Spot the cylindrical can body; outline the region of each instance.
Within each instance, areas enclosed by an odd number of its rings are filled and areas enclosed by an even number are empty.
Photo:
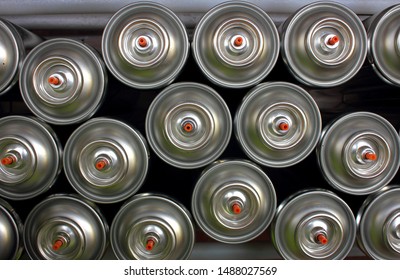
[[[18,215],[8,202],[0,199],[0,227],[1,231],[0,238],[0,248],[1,246],[0,255],[0,260],[9,260],[18,259],[22,253],[23,247],[23,225]]]
[[[218,85],[231,88],[239,88],[248,87],[257,84],[267,76],[273,68],[279,56],[279,34],[271,18],[261,9],[257,6],[248,2],[238,1],[230,1],[216,6],[206,13],[197,25],[195,29],[192,45],[192,49],[194,57],[201,70],[210,81]]]
[[[368,196],[359,210],[357,218],[358,233],[357,238],[358,243],[365,253],[372,258],[377,259],[400,259],[400,190],[399,186],[388,186],[377,192]]]
[[[0,36],[1,40],[0,45],[1,52],[0,53],[0,95],[1,95],[8,91],[18,81],[20,69],[26,56],[26,52],[42,41],[41,38],[25,29],[15,25],[3,19],[0,19]]]
[[[400,163],[400,143],[399,136],[393,126],[384,118],[376,114],[368,112],[356,112],[342,116],[323,129],[322,136],[317,148],[317,154],[320,167],[323,174],[330,185],[339,190],[350,194],[359,195],[363,195],[372,193],[387,185],[391,181],[398,171]]]
[[[170,84],[178,75],[182,69],[187,59],[189,51],[189,42],[185,27],[178,17],[170,10],[166,7],[157,3],[147,2],[140,2],[127,5],[114,14],[107,24],[104,30],[102,40],[102,49],[105,62],[109,70],[118,80],[127,85],[135,88],[144,89],[159,88]]]
[[[141,186],[146,178],[149,162],[149,151],[146,140],[138,131],[122,121],[103,117],[92,119],[83,124],[74,131],[69,138],[65,146],[64,163],[64,167],[65,173],[69,181],[75,190],[83,196],[90,200],[100,203],[113,203],[121,201],[133,195]]]
[[[81,122],[86,120],[93,116],[102,103],[106,92],[107,82],[107,78],[106,69],[100,57],[94,49],[80,42],[69,39],[54,39],[43,42],[31,51],[24,62],[20,75],[20,87],[22,96],[26,104],[35,115],[49,123],[60,125],[67,125]]]
[[[344,259],[352,248],[356,237],[356,222],[353,214],[349,206],[340,198],[335,194],[329,191],[320,189],[309,189],[297,193],[289,197],[279,206],[271,228],[273,241],[275,247],[284,259]]]
[[[61,170],[62,166],[62,149],[57,137],[51,127],[39,120],[32,118],[21,116],[8,116],[0,119],[0,196],[15,200],[22,200],[34,197],[46,191],[53,185]]]
[[[351,79],[359,70],[365,61],[367,51],[367,39],[366,32],[362,23],[355,13],[345,6],[341,4],[333,2],[316,2],[303,7],[283,23],[281,27],[282,34],[281,39],[281,50],[283,58],[289,69],[299,81],[311,86],[326,87],[331,87],[340,85]]]
[[[197,223],[204,232],[215,240],[226,243],[241,243],[249,241],[263,233],[273,219],[276,208],[276,194],[272,183],[266,174],[256,165],[248,161],[240,160],[228,160],[216,162],[204,170],[196,184],[192,197],[192,212]]]
[[[378,75],[385,81],[393,85],[400,86],[400,9],[400,5],[396,5],[386,9],[380,13],[369,18],[365,23],[367,29],[368,39],[368,57],[369,61]]]
[[[173,259],[186,259],[190,256],[195,240],[195,235],[191,215],[186,208],[170,198],[159,194],[146,193],[134,196],[124,204],[116,215],[112,223],[110,235],[112,248],[118,259],[162,260]]]
[[[236,113],[235,122],[235,134],[243,150],[251,159],[260,164],[272,167],[285,167],[293,165],[301,161],[313,151],[319,139],[322,125],[321,116],[317,105],[311,96],[304,90],[296,85],[284,82],[273,82],[260,84],[249,92],[244,98]]]
[[[61,260],[86,259],[101,259],[108,244],[108,225],[96,205],[75,195],[57,194],[48,197],[33,208],[26,219],[24,233],[24,241],[26,250],[31,259]]]
[[[229,109],[225,102],[218,93],[204,84],[184,82],[171,85],[162,91],[153,101],[148,110],[146,118],[146,134],[150,145],[158,156],[169,164],[179,168],[198,168],[206,165],[217,159],[225,149],[229,142],[232,130],[232,122]]]

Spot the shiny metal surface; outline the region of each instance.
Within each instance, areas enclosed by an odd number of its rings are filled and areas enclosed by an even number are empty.
[[[356,224],[355,219],[349,206],[340,198],[335,194],[329,191],[320,189],[310,189],[296,193],[289,197],[279,206],[274,220],[272,224],[271,231],[274,245],[283,258],[288,259],[344,259],[350,251],[356,238]]]
[[[8,116],[0,119],[0,196],[10,199],[17,200],[23,200],[32,198],[46,191],[53,185],[61,170],[62,166],[61,162],[62,152],[62,148],[52,128],[43,122],[36,119],[22,116]]]
[[[147,174],[149,162],[149,151],[146,140],[138,131],[122,121],[108,118],[94,118],[83,124],[74,131],[69,138],[65,146],[64,165],[65,174],[74,189],[83,196],[90,200],[100,203],[113,203],[121,201],[136,193],[143,183]]]
[[[0,199],[0,248],[1,246],[0,255],[0,260],[7,260],[18,259],[21,255],[23,248],[22,234],[23,230],[23,225],[18,215],[8,202]]]
[[[237,88],[248,87],[257,84],[267,76],[274,66],[279,56],[279,34],[273,22],[267,14],[257,6],[253,4],[240,1],[231,1],[220,4],[207,12],[196,26],[194,33],[192,45],[192,52],[195,59],[202,71],[211,82],[224,87]]]
[[[343,116],[324,128],[320,142],[317,148],[317,154],[322,173],[326,179],[334,188],[347,193],[357,195],[363,195],[373,193],[388,184],[396,174],[399,168],[400,162],[399,156],[400,146],[399,136],[393,126],[385,119],[377,114],[366,112],[355,112]]]
[[[27,50],[28,49],[41,42],[40,38],[27,30],[15,25],[8,21],[0,18],[0,38],[2,38],[0,42],[0,96],[13,87],[16,82],[18,81],[20,69],[25,58]]]
[[[363,204],[358,211],[357,220],[357,240],[359,245],[367,255],[375,259],[400,259],[400,190],[399,186],[388,186],[367,197]]]
[[[170,259],[186,259],[190,256],[195,240],[195,234],[190,213],[182,205],[167,197],[155,194],[146,193],[137,195],[133,197],[124,204],[114,218],[111,228],[111,244],[114,252],[118,259],[163,260]]]
[[[69,39],[53,39],[44,42],[32,50],[27,57],[21,70],[20,77],[20,86],[22,96],[26,104],[33,113],[47,122],[59,125],[64,125],[78,123],[87,120],[95,113],[102,103],[105,93],[107,85],[107,75],[105,67],[100,57],[95,50],[88,46],[77,41]]]
[[[77,196],[72,195],[57,194],[48,197],[34,207],[26,219],[24,233],[24,241],[26,250],[30,258],[35,259],[63,260],[82,259],[100,259],[104,253],[108,243],[108,227],[106,222],[96,205]]]
[[[271,167],[285,167],[293,165],[301,161],[313,151],[319,139],[322,125],[321,116],[317,105],[311,96],[303,89],[296,85],[284,82],[273,82],[271,83],[263,83],[254,88],[247,93],[236,113],[234,125],[236,137],[245,153],[253,160],[260,164]]]
[[[229,142],[232,129],[232,122],[229,110],[225,102],[218,93],[208,86],[197,83],[182,82],[173,84],[162,91],[153,101],[148,110],[146,118],[146,135],[151,147],[158,156],[169,164],[179,168],[198,168],[206,165],[217,159],[225,149]]]
[[[280,28],[282,33],[281,49],[283,58],[289,69],[297,79],[301,82],[311,86],[326,87],[331,87],[340,85],[351,79],[359,70],[363,64],[367,53],[367,39],[366,32],[360,20],[356,14],[346,6],[338,3],[325,1],[327,2],[316,2],[305,6],[300,9],[284,22]]]
[[[366,25],[368,36],[368,58],[377,74],[385,81],[396,86],[400,86],[400,9],[400,5],[397,5],[390,7],[370,18],[366,21]]]
[[[170,10],[163,5],[151,2],[138,2],[126,6],[117,11],[109,21],[104,30],[102,40],[102,49],[105,62],[109,70],[118,80],[127,85],[135,88],[144,89],[159,88],[168,85],[174,80],[181,70],[187,60],[189,49],[189,43],[185,27],[178,17]]]
[[[276,194],[272,183],[266,174],[256,165],[248,161],[238,160],[225,160],[216,162],[204,170],[197,182],[192,195],[192,212],[197,223],[202,230],[208,235],[218,241],[228,243],[239,243],[248,242],[263,233],[272,220],[276,209]]]

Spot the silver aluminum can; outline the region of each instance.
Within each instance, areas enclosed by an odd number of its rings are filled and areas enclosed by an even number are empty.
[[[171,85],[162,91],[153,101],[148,110],[146,118],[146,134],[150,145],[154,151],[162,160],[175,167],[187,169],[198,168],[206,165],[217,159],[225,149],[229,142],[232,130],[232,121],[229,109],[225,102],[217,92],[211,88],[205,85],[197,83],[186,82]]]
[[[138,131],[122,121],[108,118],[94,118],[84,123],[73,132],[69,138],[65,146],[64,163],[64,170],[68,180],[76,191],[87,199],[100,203],[113,203],[121,201],[131,196],[138,191],[145,180],[147,174],[149,162],[149,151],[146,140]]]
[[[21,116],[8,116],[0,119],[0,195],[8,199],[17,200],[23,200],[32,198],[48,190],[55,182],[62,168],[62,149],[57,137],[51,127],[39,120],[32,118]]]
[[[260,164],[271,167],[285,167],[293,165],[301,161],[309,155],[314,149],[320,137],[322,124],[320,112],[318,107],[313,98],[303,89],[296,85],[284,82],[273,82],[260,84],[250,91],[244,98],[236,113],[234,125],[236,137],[241,145],[242,149],[251,159]]]
[[[248,242],[263,233],[272,221],[276,210],[276,194],[272,183],[266,174],[258,166],[251,162],[242,160],[226,160],[216,162],[205,169],[197,182],[192,195],[192,212],[196,221],[199,226],[207,235],[216,240],[221,242],[233,244]]]
[[[185,27],[178,17],[169,9],[163,5],[151,2],[140,2],[128,5],[116,12],[107,24],[104,30],[102,38],[102,46],[103,56],[106,64],[111,73],[120,81],[129,86],[140,89],[146,89],[159,88],[169,84],[177,77],[184,65],[187,59],[189,51],[189,42]]]
[[[357,218],[357,223],[358,229],[357,240],[359,245],[368,256],[375,259],[400,259],[400,190],[399,186],[388,186],[375,193],[368,196],[359,210]]]
[[[13,24],[10,22],[0,18],[0,39],[1,37],[0,46],[0,96],[11,89],[18,80],[20,70],[26,55],[26,52],[42,41],[42,39],[36,35],[23,28]]]
[[[272,224],[271,230],[274,246],[283,258],[288,259],[343,259],[348,255],[354,244],[356,236],[356,222],[353,214],[349,206],[340,198],[335,194],[329,191],[320,189],[308,189],[294,194],[288,198],[279,206],[274,220]]]
[[[8,202],[0,199],[0,248],[1,246],[0,255],[0,260],[12,260],[17,259],[20,257],[23,250],[23,225],[18,215]]]
[[[240,88],[253,86],[265,78],[273,68],[279,56],[279,34],[271,18],[261,9],[257,6],[253,4],[241,1],[229,1],[216,6],[207,12],[196,26],[192,44],[192,52],[195,59],[201,70],[210,81],[218,85],[231,88]]]
[[[77,123],[84,121],[92,117],[100,106],[104,98],[107,85],[107,78],[106,69],[100,57],[94,49],[89,46],[77,41],[69,39],[54,39],[43,42],[31,51],[24,62],[20,75],[20,87],[22,96],[26,104],[34,114],[49,123],[60,125],[65,125]]]
[[[356,112],[342,116],[323,129],[322,136],[317,147],[317,154],[320,167],[323,174],[329,184],[340,191],[355,195],[365,195],[377,191],[388,184],[396,174],[399,168],[400,162],[400,143],[399,136],[393,126],[384,118],[376,114],[368,112]]]
[[[190,255],[195,242],[195,234],[193,225],[191,215],[184,206],[168,197],[158,194],[147,193],[136,195],[129,200],[124,204],[116,215],[112,223],[110,232],[111,244],[113,250],[118,259],[157,260],[168,260],[187,259]]]
[[[31,259],[63,260],[84,259],[101,259],[108,245],[108,225],[96,205],[75,195],[57,194],[48,197],[34,207],[29,214],[25,222],[24,237],[25,248],[28,254]]]
[[[365,23],[367,29],[368,39],[368,57],[369,61],[378,75],[385,81],[393,85],[400,86],[400,9],[400,5],[396,5],[386,9],[380,13],[369,18]]]
[[[354,12],[347,7],[341,4],[333,2],[316,2],[303,7],[286,20],[280,28],[282,32],[281,40],[281,50],[283,58],[289,69],[299,81],[310,86],[327,87],[331,87],[340,85],[351,79],[359,70],[365,61],[367,51],[367,34],[361,21]]]

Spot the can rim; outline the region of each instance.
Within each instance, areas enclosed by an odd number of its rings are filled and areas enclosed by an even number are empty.
[[[160,88],[173,82],[183,68],[189,55],[189,49],[190,45],[188,36],[184,25],[177,15],[170,9],[163,4],[147,1],[140,1],[140,2],[128,4],[120,9],[110,18],[105,27],[103,32],[101,45],[104,61],[107,67],[114,77],[124,84],[134,88],[147,90],[148,89]],[[109,39],[113,34],[113,26],[119,21],[120,17],[128,15],[138,7],[143,8],[147,7],[150,11],[155,10],[160,11],[171,20],[182,37],[183,46],[182,48],[183,52],[179,66],[174,69],[169,75],[162,79],[155,82],[149,83],[136,82],[123,75],[123,71],[120,71],[111,58],[111,40]]]
[[[100,117],[96,118],[93,118],[80,125],[69,137],[65,145],[65,151],[63,159],[65,174],[72,187],[82,196],[91,201],[98,203],[107,204],[120,202],[133,195],[138,191],[145,181],[146,179],[149,167],[149,151],[147,143],[144,137],[134,128],[122,121],[116,119],[104,117]],[[93,125],[98,123],[107,124],[112,124],[124,129],[136,138],[138,144],[146,156],[143,160],[142,165],[143,169],[143,173],[135,186],[129,188],[127,193],[125,192],[114,195],[101,196],[88,191],[86,187],[80,184],[71,168],[73,164],[69,162],[70,158],[69,154],[74,150],[73,144],[81,132]]]
[[[223,160],[219,160],[214,162],[204,169],[199,178],[193,190],[191,206],[193,216],[196,222],[206,235],[220,242],[228,244],[238,244],[250,241],[264,233],[267,228],[269,227],[273,220],[276,212],[277,201],[275,188],[271,180],[261,167],[251,161],[243,159],[227,159]],[[200,185],[206,176],[213,171],[222,167],[225,165],[233,165],[246,166],[258,173],[265,181],[272,198],[269,208],[273,210],[267,219],[263,220],[261,226],[258,227],[255,235],[254,232],[250,232],[244,235],[237,237],[228,237],[215,233],[212,229],[210,230],[207,223],[198,210],[197,203],[201,185]]]
[[[193,222],[193,218],[188,209],[180,203],[174,199],[163,194],[159,193],[154,193],[151,192],[147,193],[143,193],[137,194],[132,197],[125,202],[118,211],[113,220],[110,231],[111,241],[111,247],[117,258],[121,260],[125,259],[123,255],[120,251],[119,246],[113,237],[116,236],[117,226],[121,215],[124,215],[131,205],[138,201],[143,200],[154,200],[156,201],[161,200],[170,204],[174,206],[179,211],[180,211],[187,221],[187,224],[190,231],[190,243],[185,253],[182,257],[182,259],[188,259],[191,253],[195,243],[195,231]]]
[[[6,201],[1,198],[0,199],[0,214],[2,209],[6,216],[11,223],[15,232],[16,240],[15,250],[14,254],[10,259],[16,260],[19,259],[22,253],[23,249],[23,226],[22,221],[19,216],[11,205]]]
[[[29,240],[30,226],[33,221],[34,223],[34,218],[37,212],[42,210],[42,208],[46,206],[47,203],[53,200],[58,200],[73,201],[78,203],[82,205],[88,210],[99,223],[100,227],[102,230],[102,245],[98,255],[95,259],[101,259],[105,252],[108,245],[108,238],[109,228],[105,218],[100,211],[97,205],[78,195],[74,194],[70,194],[58,193],[49,196],[37,204],[30,212],[27,217],[25,221],[24,233],[23,236],[25,248],[27,253],[31,259],[40,259],[40,255],[36,251],[36,246],[31,245],[32,242]],[[31,251],[32,247],[35,249]]]
[[[24,122],[39,129],[40,131],[52,145],[53,152],[56,159],[54,171],[49,178],[52,180],[49,180],[39,188],[35,190],[28,193],[19,194],[8,192],[0,188],[0,194],[4,197],[14,200],[25,200],[30,198],[35,197],[49,190],[55,183],[62,169],[62,164],[63,150],[60,142],[57,136],[52,128],[46,123],[39,119],[34,117],[30,117],[15,115],[0,118],[0,126],[5,123],[12,123],[16,120]],[[50,147],[46,147],[48,151]]]
[[[400,18],[400,4],[394,5],[386,9],[379,13],[368,28],[367,32],[368,38],[368,55],[370,62],[378,76],[388,83],[396,86],[400,86],[400,78],[397,78],[389,72],[385,70],[385,63],[378,58],[377,50],[378,50],[375,46],[377,42],[377,31],[382,30],[381,28],[384,28],[385,23],[386,19],[392,15],[397,13]]]
[[[234,122],[235,130],[235,134],[247,156],[259,164],[266,166],[279,168],[288,167],[297,164],[313,152],[318,143],[320,137],[322,126],[322,118],[317,104],[310,94],[304,89],[297,85],[287,82],[266,82],[258,85],[247,93],[243,99],[236,113]],[[315,127],[316,125],[316,132],[308,147],[291,160],[280,161],[272,160],[268,160],[257,157],[249,143],[243,143],[243,130],[239,120],[242,118],[247,105],[261,92],[272,87],[282,87],[292,89],[302,96],[310,105],[316,118]]]
[[[350,8],[343,4],[337,2],[323,1],[317,1],[302,7],[298,10],[282,24],[283,31],[281,35],[281,51],[283,59],[289,70],[297,80],[304,84],[311,86],[317,86],[323,88],[338,86],[348,81],[354,77],[362,67],[367,56],[367,34],[361,21],[357,15]],[[308,13],[310,8],[319,8],[324,6],[327,8],[338,8],[348,16],[356,25],[359,32],[361,43],[361,47],[357,48],[359,52],[359,57],[350,72],[343,77],[329,82],[323,82],[319,80],[311,79],[308,76],[304,71],[293,64],[293,56],[287,50],[291,44],[288,37],[291,32],[292,28],[296,25],[297,21],[301,20],[304,15]]]
[[[377,183],[366,188],[354,188],[343,185],[332,176],[331,172],[327,173],[327,162],[325,159],[326,142],[334,128],[338,127],[342,123],[354,117],[368,117],[381,123],[393,139],[392,139],[395,146],[395,150],[400,151],[400,139],[397,132],[391,123],[381,116],[372,112],[361,111],[357,112],[349,113],[338,118],[332,122],[323,129],[321,137],[317,147],[317,154],[318,162],[321,168],[322,173],[327,182],[333,187],[338,190],[349,194],[358,195],[366,195],[377,191],[387,185],[393,178],[396,174],[400,166],[400,155],[394,152],[392,153],[394,158],[393,163],[390,167],[390,172],[381,180]]]
[[[329,190],[321,188],[307,188],[296,192],[284,199],[277,209],[276,214],[273,221],[271,225],[272,240],[275,247],[282,257],[286,259],[292,259],[288,253],[282,250],[282,243],[280,239],[280,235],[276,232],[280,221],[279,220],[282,216],[285,209],[293,203],[302,198],[311,194],[328,196],[340,204],[341,207],[346,213],[350,219],[350,229],[353,233],[350,239],[347,243],[352,245],[345,249],[347,250],[343,250],[339,256],[333,259],[343,259],[347,256],[351,249],[356,239],[356,230],[357,224],[353,213],[351,209],[347,203],[340,197],[335,193]]]
[[[374,259],[382,259],[379,253],[374,249],[376,248],[370,246],[369,244],[365,243],[365,239],[366,233],[365,235],[364,225],[366,216],[371,210],[379,199],[383,198],[393,193],[393,192],[398,193],[400,192],[400,185],[387,185],[378,191],[369,195],[364,201],[359,210],[357,214],[356,220],[357,224],[357,243],[364,253],[365,252],[368,256]]]
[[[25,50],[23,47],[23,42],[21,37],[16,29],[11,24],[7,22],[3,19],[0,19],[0,30],[3,30],[8,36],[12,45],[13,45],[15,52],[15,58],[14,62],[12,66],[12,72],[9,76],[3,83],[3,85],[0,85],[0,96],[6,92],[17,82],[19,69],[22,67],[25,54]]]
[[[145,128],[148,141],[153,151],[165,162],[175,167],[185,169],[191,169],[203,167],[217,159],[224,151],[229,144],[232,132],[232,119],[229,108],[223,98],[218,93],[218,92],[209,86],[204,84],[193,82],[178,82],[167,87],[159,93],[150,105],[147,112],[145,122]],[[163,97],[174,93],[181,88],[186,88],[189,87],[196,89],[200,89],[210,94],[218,103],[218,104],[224,111],[223,113],[227,116],[226,121],[226,128],[227,130],[222,143],[220,144],[215,152],[207,158],[191,162],[185,162],[174,159],[164,153],[155,139],[151,128],[153,113],[158,104]]]
[[[105,98],[108,79],[105,64],[97,53],[95,49],[88,45],[73,39],[65,38],[54,38],[43,42],[36,46],[27,56],[21,69],[19,82],[21,91],[21,95],[25,103],[31,111],[34,114],[41,119],[49,123],[57,125],[66,125],[83,122],[93,116],[101,105]],[[74,52],[84,52],[86,57],[90,58],[98,75],[99,81],[97,84],[99,85],[99,91],[93,94],[96,98],[88,105],[88,109],[76,116],[66,117],[59,117],[55,115],[49,116],[37,106],[43,104],[35,102],[31,95],[27,84],[31,77],[29,76],[28,69],[31,65],[36,63],[36,56],[39,54],[46,54],[47,49],[53,45],[62,47],[66,45],[76,48]]]
[[[192,53],[199,67],[207,78],[214,84],[229,88],[243,88],[255,85],[264,79],[273,69],[279,57],[279,33],[274,23],[268,14],[258,6],[252,3],[238,0],[240,1],[229,1],[218,4],[206,12],[195,27],[191,46],[192,48]],[[255,12],[261,16],[265,20],[266,26],[272,34],[275,43],[273,49],[277,50],[271,54],[273,54],[272,58],[270,61],[270,66],[265,68],[258,76],[246,82],[239,82],[225,81],[214,76],[205,65],[200,55],[199,54],[201,49],[199,45],[200,38],[203,31],[204,26],[207,21],[209,16],[215,13],[218,13],[232,7],[237,7],[240,9],[246,8],[251,12]]]

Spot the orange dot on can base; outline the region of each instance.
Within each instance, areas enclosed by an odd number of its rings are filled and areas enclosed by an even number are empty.
[[[3,165],[7,165],[5,166],[10,165],[14,162],[14,159],[13,158],[9,156],[10,157],[6,157],[1,159],[1,164]]]

